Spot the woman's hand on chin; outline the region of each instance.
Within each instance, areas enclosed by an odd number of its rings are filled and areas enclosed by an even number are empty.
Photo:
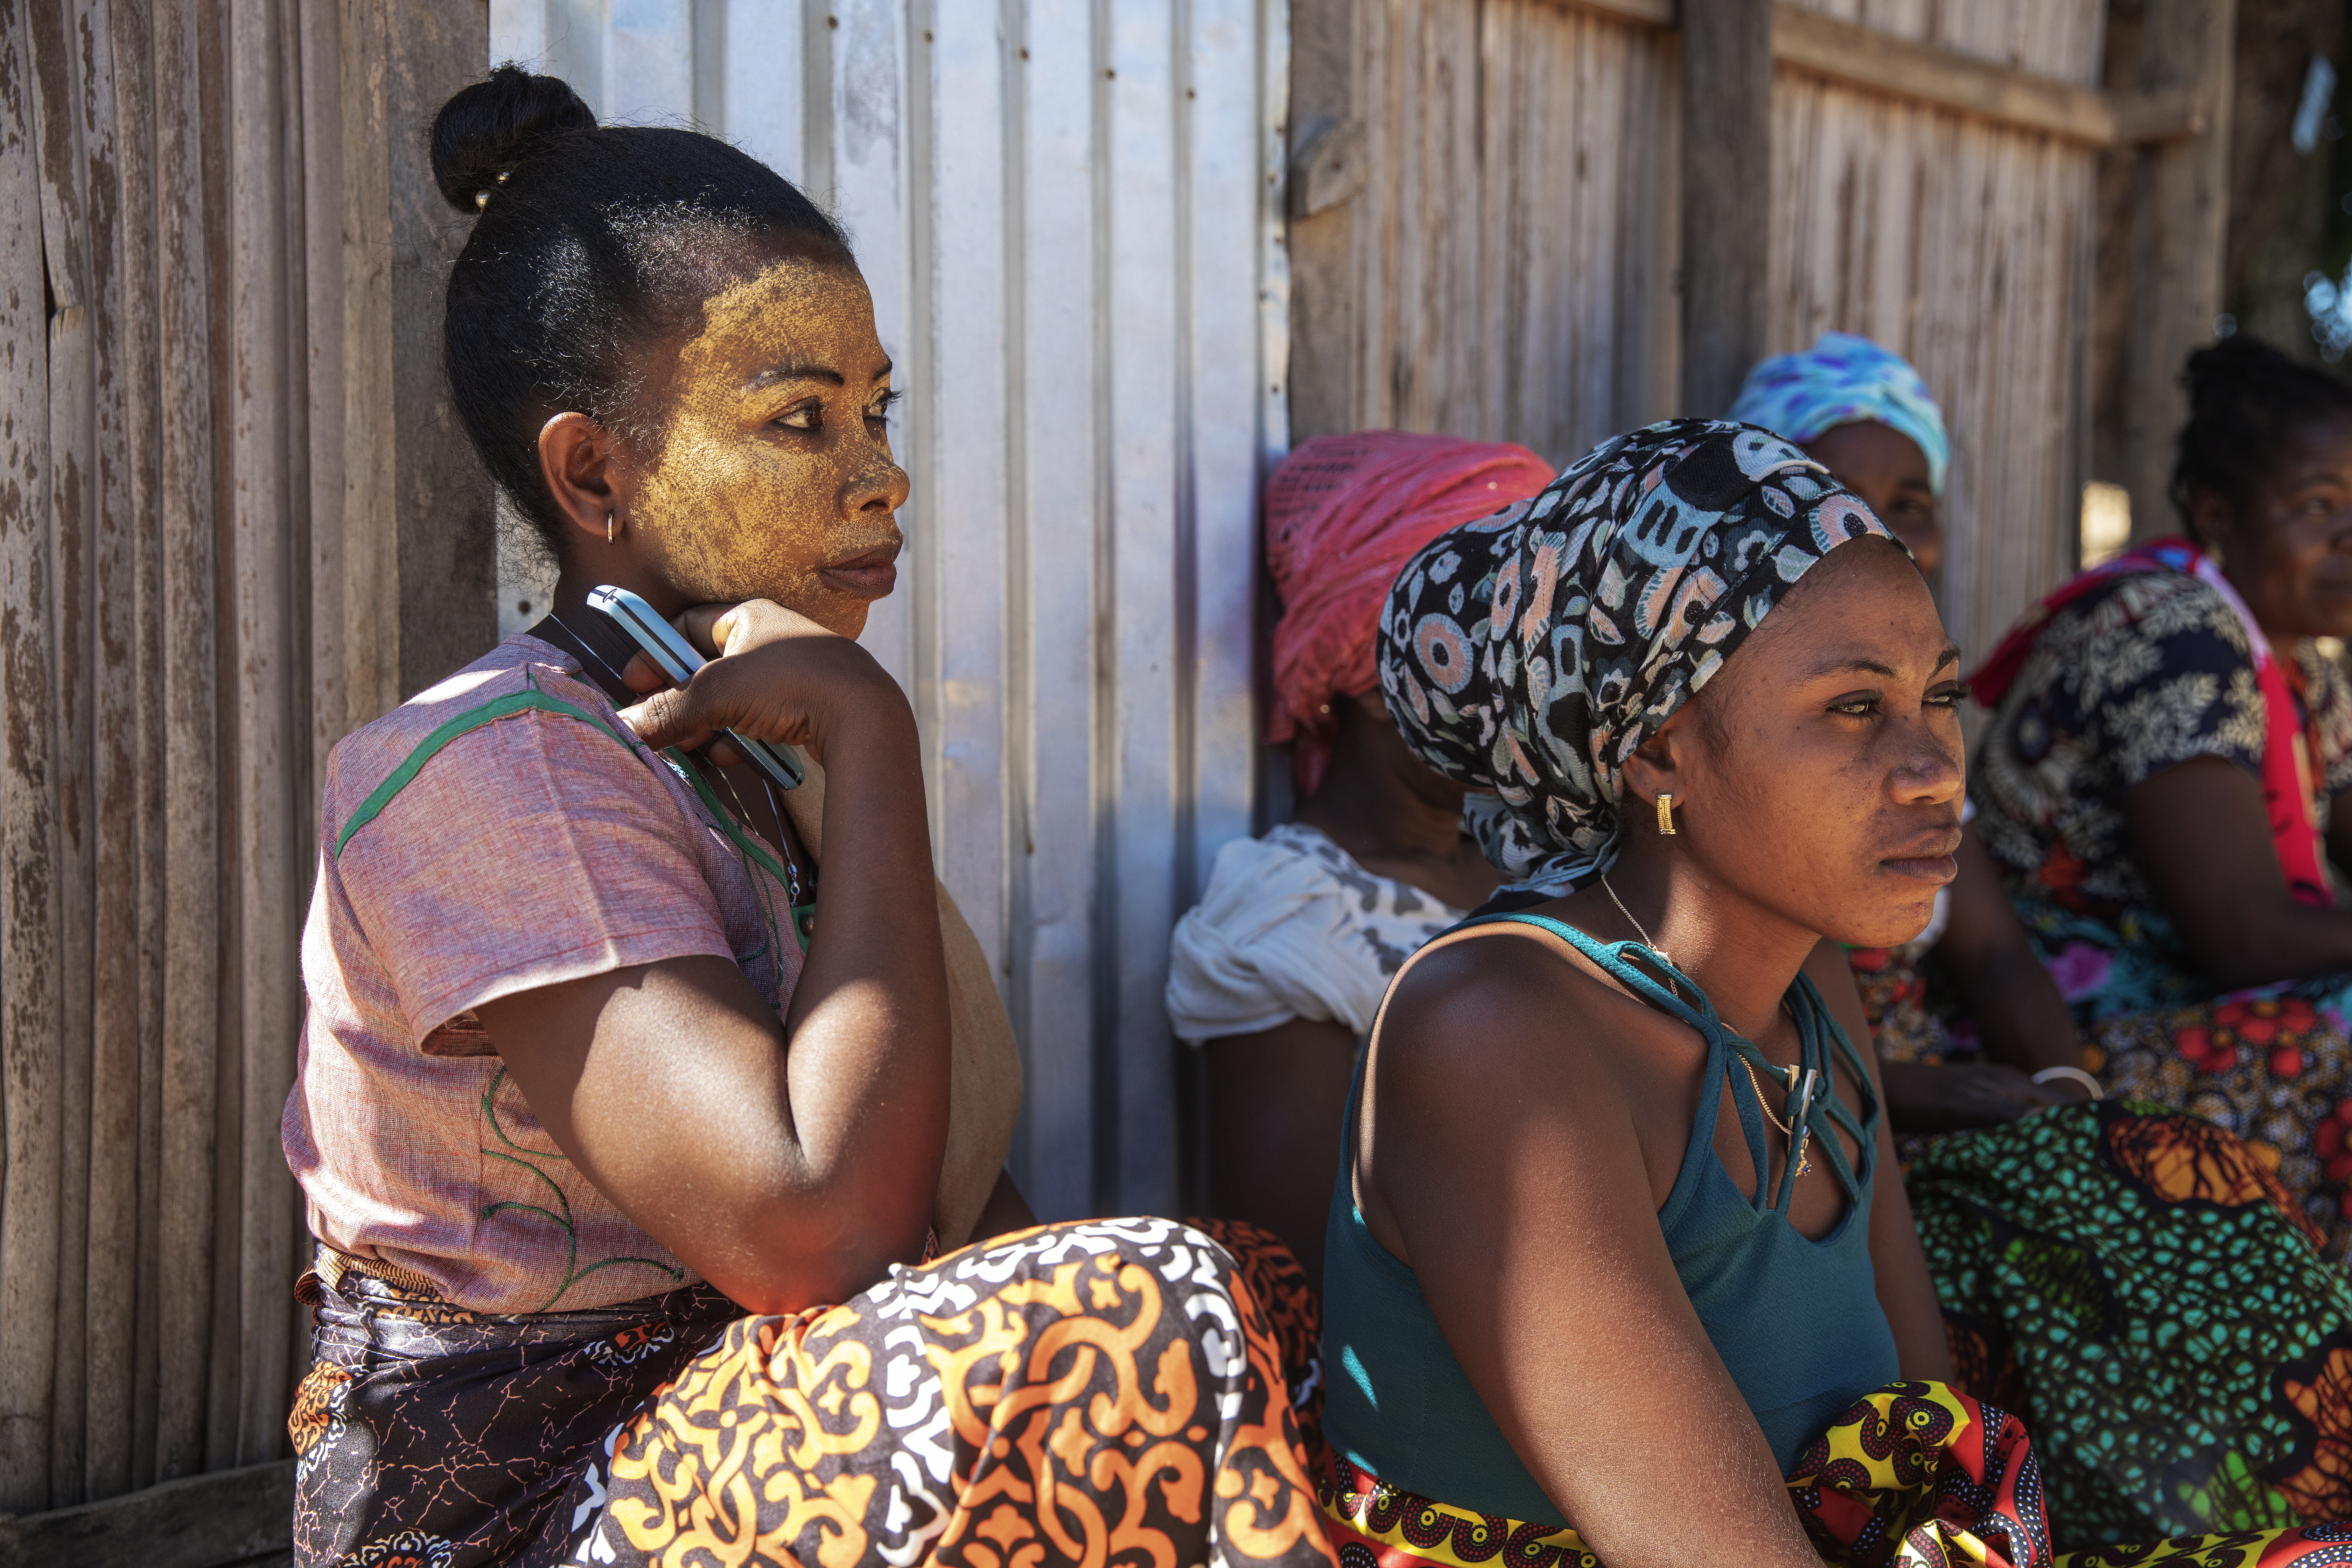
[[[663,687],[620,714],[649,746],[698,750],[727,728],[751,738],[800,746],[823,767],[850,733],[874,726],[914,735],[912,713],[902,690],[865,648],[807,617],[766,599],[692,606],[675,618],[679,631],[710,660],[682,688]],[[661,679],[641,655],[624,672],[631,687],[645,690]],[[726,765],[740,760],[721,739],[714,748],[714,759]]]

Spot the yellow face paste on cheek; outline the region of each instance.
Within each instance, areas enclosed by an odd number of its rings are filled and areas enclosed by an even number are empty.
[[[876,380],[887,363],[876,331],[869,295],[858,275],[844,265],[793,258],[709,300],[701,330],[681,348],[670,380],[668,426],[660,453],[638,486],[629,520],[658,554],[662,576],[690,604],[767,597],[851,637],[862,628],[872,594],[851,591],[826,578],[823,570],[903,542],[892,510],[904,497],[906,482],[880,434],[869,430],[863,416],[881,390]]]

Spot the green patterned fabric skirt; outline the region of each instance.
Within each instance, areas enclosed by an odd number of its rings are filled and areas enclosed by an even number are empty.
[[[2232,1134],[2200,1118],[2148,1104],[2112,1100],[2042,1110],[2011,1125],[1944,1138],[1906,1171],[1906,1185],[1948,1325],[1959,1386],[2022,1417],[2044,1471],[2053,1544],[2061,1552],[2175,1536],[2257,1531],[2352,1517],[2352,1283],[2318,1252],[2318,1235],[2270,1169]]]

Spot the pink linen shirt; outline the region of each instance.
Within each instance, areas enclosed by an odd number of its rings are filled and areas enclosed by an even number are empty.
[[[520,634],[448,679],[342,740],[328,759],[320,824],[320,863],[301,949],[308,1008],[281,1138],[316,1237],[338,1251],[423,1279],[455,1306],[492,1314],[585,1310],[642,1298],[692,1281],[697,1276],[605,1199],[555,1148],[506,1071],[473,1010],[497,997],[636,964],[693,955],[728,956],[779,1011],[788,1005],[803,960],[770,846],[723,826],[682,770],[637,742],[573,659],[548,643]]]

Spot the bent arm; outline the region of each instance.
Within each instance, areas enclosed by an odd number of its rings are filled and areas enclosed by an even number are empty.
[[[2289,896],[2272,839],[2262,784],[2242,767],[2219,757],[2187,759],[2151,776],[2124,795],[2123,809],[2130,851],[2196,968],[2216,984],[2230,989],[2314,975],[2352,967],[2352,911],[2299,904]]]
[[[2071,1010],[2038,957],[2002,887],[1996,868],[1972,827],[1965,830],[1958,855],[1958,874],[1951,887],[1951,919],[1934,952],[1975,1017],[1989,1058],[2030,1073],[2055,1066],[2081,1067],[2081,1041]]]
[[[561,1149],[619,1209],[743,1307],[775,1313],[844,1300],[920,1253],[942,1158],[948,1113],[950,1020],[914,722],[902,695],[855,645],[831,638],[751,664],[731,653],[698,672],[683,720],[708,731],[730,723],[762,739],[820,741],[828,776],[823,839],[826,848],[813,941],[782,1021],[728,959],[703,956],[641,965],[508,996],[478,1009],[518,1085]],[[801,694],[811,689],[847,694],[814,726]]]
[[[1430,955],[1392,1001],[1369,1089],[1377,1114],[1362,1187],[1368,1208],[1398,1235],[1446,1341],[1512,1448],[1591,1549],[1616,1568],[1729,1560],[1781,1568],[1818,1568],[1763,1435],[1692,1309],[1665,1246],[1625,1089],[1597,1047],[1580,1050],[1559,1010],[1465,968],[1459,949]]]
[[[1898,1364],[1905,1378],[1950,1381],[1954,1375],[1939,1307],[1902,1181],[1892,1142],[1892,1118],[1882,1114],[1877,1130],[1869,1239],[1877,1296],[1895,1342]],[[1848,963],[1839,944],[1824,940],[1809,957],[1804,966],[1835,1018],[1853,1041],[1882,1106],[1886,1103],[1875,1052],[1869,1048],[1867,1021]]]

